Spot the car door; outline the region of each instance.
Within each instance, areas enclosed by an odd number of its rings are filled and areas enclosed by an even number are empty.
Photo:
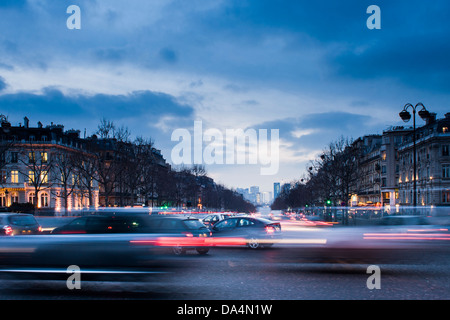
[[[82,234],[87,233],[86,229],[87,217],[81,217],[75,219],[68,224],[59,228],[55,229],[56,233],[67,234]]]
[[[255,227],[255,221],[251,219],[247,218],[239,218],[236,225],[236,235],[237,235],[241,237],[245,237],[253,235],[258,232],[257,231]]]
[[[171,234],[179,234],[181,233],[183,228],[180,221],[177,219],[171,219],[167,218],[169,219],[164,219],[162,220],[160,225],[160,229],[162,233]]]

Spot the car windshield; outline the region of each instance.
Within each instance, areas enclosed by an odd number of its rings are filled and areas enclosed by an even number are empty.
[[[198,220],[184,220],[184,223],[188,229],[195,230],[195,229],[206,228],[204,224]]]
[[[9,219],[11,224],[19,226],[37,225],[37,222],[33,216],[23,215],[18,215],[16,216],[11,216]]]

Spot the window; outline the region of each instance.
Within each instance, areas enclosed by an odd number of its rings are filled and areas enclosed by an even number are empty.
[[[12,152],[11,155],[11,163],[17,163],[18,161],[18,152]]]
[[[442,167],[442,177],[445,178],[450,178],[450,164],[444,164]]]
[[[35,182],[35,175],[34,171],[29,171],[28,173],[29,183],[32,184]]]
[[[49,205],[49,195],[45,192],[41,194],[41,207],[48,207]]]
[[[46,152],[41,152],[41,162],[43,163],[47,163],[48,161],[48,153]]]
[[[41,176],[40,178],[42,183],[48,183],[48,171],[43,171],[41,172]]]
[[[239,227],[250,226],[255,224],[254,222],[248,219],[240,219],[238,225]]]
[[[442,193],[442,202],[445,203],[450,203],[450,190],[444,190]]]
[[[29,159],[29,163],[35,163],[36,159],[35,158],[35,153],[33,152],[29,152],[28,155]]]
[[[218,230],[229,230],[235,227],[237,222],[237,219],[226,219],[216,224],[216,225],[214,228]]]
[[[36,193],[33,192],[29,193],[28,198],[28,202],[32,204],[35,204],[36,196],[35,198],[35,194]]]
[[[442,156],[449,156],[449,145],[443,145],[442,148]]]
[[[11,203],[18,203],[19,201],[19,196],[17,192],[13,192],[11,195]]]
[[[11,170],[11,183],[19,183],[19,177],[18,172],[17,170],[13,170],[12,172]]]

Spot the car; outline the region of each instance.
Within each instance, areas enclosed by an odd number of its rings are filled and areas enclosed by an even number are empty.
[[[415,225],[424,225],[428,224],[426,219],[424,216],[412,215],[394,215],[390,216],[386,216],[381,219],[379,224],[383,226],[396,226]]]
[[[76,218],[67,224],[56,228],[51,231],[52,234],[100,234],[123,233],[140,233],[145,232],[144,228],[147,226],[147,215],[131,214],[101,214],[99,215],[89,215]]]
[[[232,214],[216,213],[215,214],[211,214],[202,219],[202,221],[207,227],[211,228],[218,222],[224,219],[232,217]]]
[[[267,219],[255,217],[231,217],[218,222],[214,226],[211,230],[212,232],[213,238],[220,237],[225,237],[244,238],[247,246],[252,249],[256,249],[264,247],[270,247],[275,242],[282,237],[281,228],[281,224]]]
[[[189,250],[196,250],[198,253],[203,255],[208,253],[210,248],[206,240],[211,236],[210,230],[199,219],[179,217],[159,217],[151,216],[146,232],[150,233],[174,235],[176,237],[167,238],[168,246],[171,246],[172,250],[175,255],[180,255],[184,254]]]
[[[42,232],[42,228],[38,222],[33,215],[29,214],[9,213],[2,213],[0,216],[0,235],[6,236],[23,235],[39,234]]]
[[[111,234],[124,233],[155,234],[165,236],[159,240],[159,245],[170,247],[175,255],[181,255],[192,249],[196,250],[200,254],[206,254],[209,250],[209,246],[205,245],[205,238],[210,236],[210,232],[204,224],[200,220],[196,219],[177,217],[160,217],[152,215],[124,213],[103,213],[100,215],[90,215],[76,218],[69,223],[63,226],[55,228],[51,234]]]

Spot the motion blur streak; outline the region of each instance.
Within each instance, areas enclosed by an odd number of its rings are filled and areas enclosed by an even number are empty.
[[[327,243],[327,239],[296,239],[292,238],[294,239],[281,239],[276,241],[276,243],[283,244],[325,244]]]
[[[364,239],[379,240],[450,240],[450,234],[434,234],[414,233],[372,233],[368,234],[364,234]]]

